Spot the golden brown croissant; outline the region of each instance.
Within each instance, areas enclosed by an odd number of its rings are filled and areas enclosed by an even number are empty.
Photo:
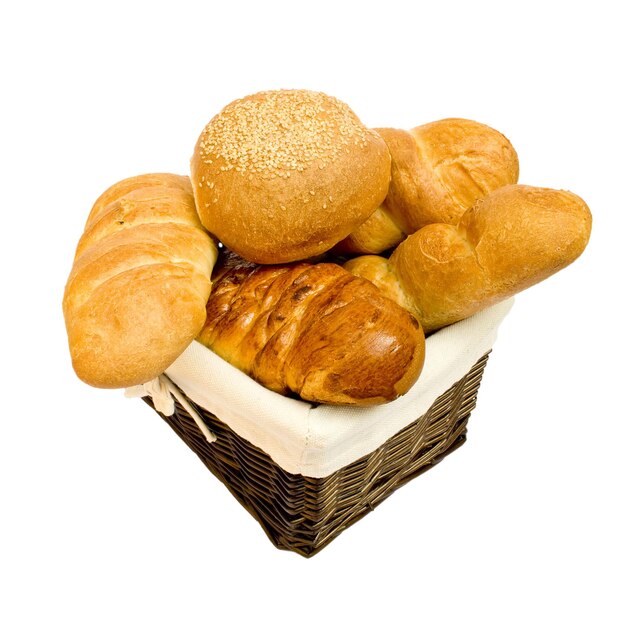
[[[420,375],[424,359],[424,335],[419,323],[406,311],[385,296],[370,282],[354,276],[339,266],[331,263],[260,266],[242,262],[224,268],[214,276],[213,290],[207,305],[207,320],[198,340],[229,362],[268,388],[282,394],[297,394],[305,400],[323,403],[366,405],[389,401],[406,392]]]
[[[581,198],[570,192],[519,185],[510,185],[498,189],[479,201],[463,215],[458,226],[443,224],[428,225],[410,236],[398,246],[389,259],[373,255],[357,257],[343,265],[346,269],[377,284],[388,296],[409,310],[419,319],[427,333],[469,316],[546,278],[574,261],[583,251],[590,237],[592,217],[588,207]]]
[[[466,210],[480,198],[500,187],[517,182],[519,171],[518,157],[511,143],[502,134],[490,127],[471,120],[450,118],[423,125],[408,131],[389,128],[376,129],[386,142],[392,158],[390,187],[383,204],[360,226],[336,247],[336,251],[342,253],[379,253],[395,246],[408,235],[431,223],[456,224]]]

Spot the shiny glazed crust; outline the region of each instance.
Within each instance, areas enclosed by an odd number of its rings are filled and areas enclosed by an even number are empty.
[[[353,276],[339,266],[331,263],[311,264],[305,263],[277,266],[260,266],[248,263],[239,263],[227,268],[215,278],[213,291],[207,305],[207,320],[198,340],[230,363],[273,391],[289,395],[297,394],[305,400],[323,403],[365,405],[387,402],[406,392],[420,375],[424,359],[424,334],[418,323],[409,313],[387,298],[370,282]]]

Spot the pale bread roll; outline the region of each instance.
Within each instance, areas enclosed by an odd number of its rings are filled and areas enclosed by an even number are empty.
[[[163,372],[185,349],[201,329],[205,320],[205,307],[211,288],[211,272],[217,256],[217,246],[201,225],[196,213],[189,178],[168,174],[150,174],[124,180],[110,188],[96,201],[78,245],[74,262],[64,293],[63,307],[73,367],[83,381],[93,386],[109,388],[132,386],[146,382]]]

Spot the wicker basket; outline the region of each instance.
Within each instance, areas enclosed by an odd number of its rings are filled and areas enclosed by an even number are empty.
[[[307,557],[314,555],[326,546],[344,530],[372,510],[399,487],[436,464],[465,441],[467,420],[476,403],[477,393],[488,356],[487,352],[466,375],[437,399],[426,413],[393,436],[373,452],[323,478],[313,478],[287,472],[275,463],[267,454],[244,439],[215,416],[185,397],[217,437],[217,442],[208,443],[189,413],[177,402],[173,416],[160,415],[198,456],[214,475],[220,479],[237,499],[261,525],[269,538],[277,548],[294,551]],[[154,408],[150,398],[144,400]]]

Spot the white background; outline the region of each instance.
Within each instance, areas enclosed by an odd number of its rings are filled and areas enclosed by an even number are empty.
[[[616,2],[384,2],[344,6],[341,2],[279,3],[117,3],[22,2],[0,14],[2,206],[2,411],[0,441],[0,623],[9,625],[270,623],[275,624],[361,623],[470,624],[625,624],[625,545],[624,484],[626,479],[623,310],[625,208],[624,203],[624,33]],[[260,528],[157,415],[138,400],[125,399],[121,391],[94,390],[78,381],[71,370],[61,311],[62,290],[87,213],[98,194],[120,178],[151,171],[186,173],[193,145],[204,124],[232,99],[260,90],[280,87],[322,90],[347,101],[367,125],[407,128],[448,116],[470,117],[504,131],[519,152],[522,183],[573,190],[586,200],[594,215],[594,230],[586,253],[568,269],[521,295],[501,328],[470,423],[468,443],[433,470],[407,485],[311,560],[274,549]]]

